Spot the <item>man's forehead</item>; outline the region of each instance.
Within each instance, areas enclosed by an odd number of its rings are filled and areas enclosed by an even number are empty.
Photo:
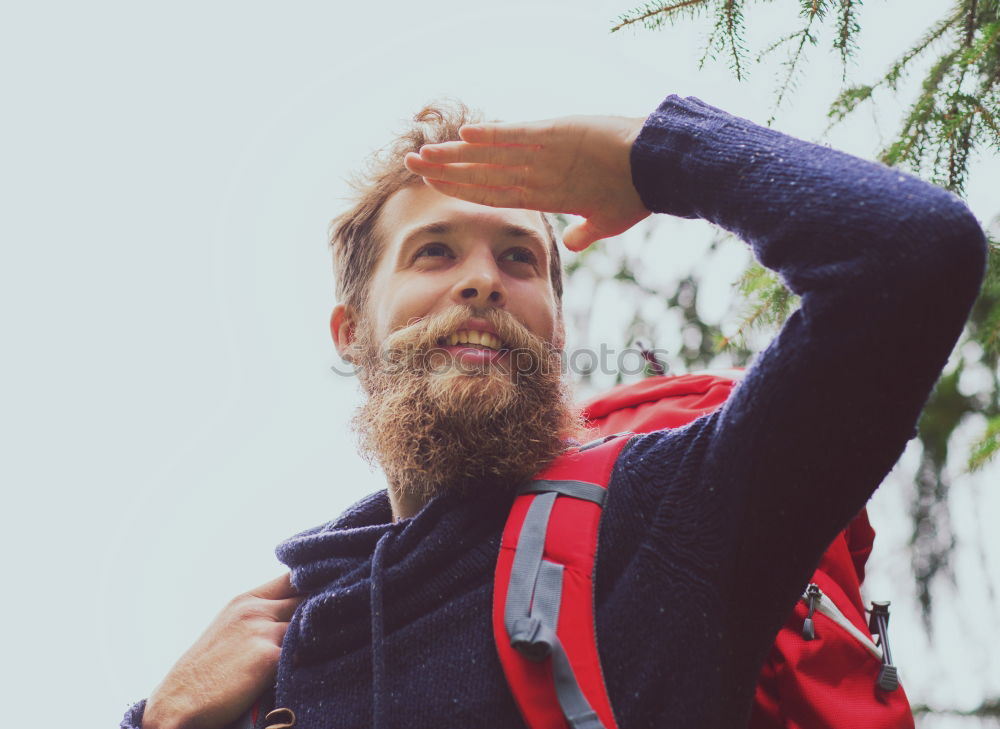
[[[378,220],[379,235],[391,248],[419,234],[445,235],[473,230],[504,237],[523,238],[536,238],[546,249],[549,235],[541,212],[511,208],[497,208],[470,202],[444,195],[422,184],[408,186],[394,193],[385,203]]]

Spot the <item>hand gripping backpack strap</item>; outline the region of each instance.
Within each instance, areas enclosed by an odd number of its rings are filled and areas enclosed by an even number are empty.
[[[594,619],[594,574],[600,518],[613,465],[632,433],[609,436],[563,453],[532,481],[522,486],[511,509],[502,539],[495,576],[493,610],[493,624],[498,653],[515,700],[530,729],[617,729],[599,660]]]

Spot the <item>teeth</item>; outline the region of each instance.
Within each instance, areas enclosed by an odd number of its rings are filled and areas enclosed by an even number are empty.
[[[469,330],[460,330],[448,336],[448,341],[449,345],[465,344],[472,344],[494,349],[500,349],[502,345],[502,341],[491,333]]]

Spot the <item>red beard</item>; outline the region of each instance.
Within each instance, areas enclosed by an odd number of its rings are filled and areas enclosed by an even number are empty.
[[[363,456],[381,466],[397,496],[423,503],[444,490],[467,494],[513,488],[531,478],[565,448],[567,438],[584,439],[586,429],[562,377],[560,351],[528,331],[505,311],[493,309],[478,311],[458,305],[444,313],[423,319],[392,334],[381,345],[371,339],[371,326],[359,326],[357,344],[361,354],[357,372],[368,397],[353,419]],[[469,365],[442,348],[443,342],[470,318],[485,319],[495,328],[507,351],[490,361]]]

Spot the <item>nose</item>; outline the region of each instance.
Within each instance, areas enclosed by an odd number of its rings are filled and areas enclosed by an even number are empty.
[[[506,293],[501,272],[491,251],[487,249],[477,252],[466,259],[458,270],[459,274],[452,289],[452,297],[455,302],[463,305],[502,308],[506,303]]]

